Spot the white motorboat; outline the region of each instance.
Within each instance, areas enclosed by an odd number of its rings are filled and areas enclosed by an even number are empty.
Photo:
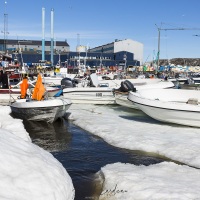
[[[20,92],[21,92],[19,85],[16,87],[15,87],[8,89],[4,89],[0,88],[0,105],[8,105],[8,104],[13,102],[17,100],[20,96]],[[53,97],[61,90],[60,88],[47,86],[46,89],[48,98],[49,97]],[[30,89],[29,87],[27,94],[31,94],[31,90],[35,89],[32,86]]]
[[[174,86],[174,84],[170,81],[164,81],[160,80],[159,82],[156,82],[152,84],[136,84],[138,83],[133,84],[132,88],[128,89],[125,92],[121,87],[117,90],[115,90],[115,99],[117,104],[127,107],[135,109],[138,109],[138,107],[127,99],[128,97],[128,92],[133,90],[131,89],[134,88],[135,88],[136,91],[145,90],[143,89],[160,88],[165,88],[163,89],[173,88]],[[121,82],[125,84],[126,84],[127,79],[125,82]],[[128,82],[131,84],[133,83]]]
[[[114,95],[113,90],[112,88],[104,87],[75,87],[73,88],[64,88],[63,91],[63,95],[66,99],[67,98],[71,99],[72,103],[85,104],[115,104],[115,99]]]
[[[140,109],[145,113],[151,117],[159,121],[184,125],[196,127],[200,127],[200,92],[196,90],[173,89],[149,89],[145,90],[141,90],[137,92],[129,92],[128,99],[136,105]]]
[[[76,75],[77,74],[65,74],[65,77],[62,73],[61,75],[49,76],[43,77],[43,83],[50,86],[60,86],[61,84],[61,80],[66,77],[69,78],[73,79]]]
[[[62,98],[56,99],[50,99],[39,101],[35,100],[19,99],[17,101],[10,105],[13,115],[18,118],[33,121],[45,121],[49,123],[53,123],[55,121],[59,118],[64,116],[71,104],[71,100],[67,99],[60,99]]]
[[[178,78],[169,78],[166,80],[173,82],[175,87],[175,88],[179,88],[180,89],[181,88],[186,89],[183,87],[187,86],[186,87],[189,85],[190,81],[190,79],[186,77],[180,77]]]
[[[192,77],[191,79],[192,83],[197,84],[195,85],[200,85],[200,77]]]
[[[49,99],[45,97],[46,89],[42,83],[42,79],[41,74],[39,74],[32,95],[27,98],[27,92],[29,85],[27,78],[24,78],[21,84],[20,85],[20,99],[18,99],[13,103],[10,105],[13,115],[19,118],[27,120],[36,121],[45,121],[49,123],[52,123],[65,114],[67,109],[69,108],[71,104],[71,100],[67,99],[63,99],[59,98],[60,99],[53,98],[55,99]]]
[[[69,87],[67,87],[63,88],[63,95],[66,99],[67,98],[71,99],[72,103],[85,104],[115,104],[115,99],[113,91],[113,88],[107,87],[104,86],[106,85],[102,85],[103,87],[100,86],[96,74],[91,74],[90,77],[91,80],[87,82],[84,82],[84,84],[80,83],[79,83],[77,87],[73,87],[73,85],[71,81],[67,79]],[[92,82],[92,86],[89,86],[87,83],[91,81]]]
[[[200,90],[200,78],[198,77],[191,77],[191,78],[187,80],[189,81],[184,84],[179,85],[179,88],[182,89],[188,89],[192,90],[190,89],[196,90]]]
[[[101,85],[106,84],[108,87],[113,88],[119,88],[121,86],[121,82],[126,80],[130,81],[134,86],[138,85],[137,86],[141,85],[154,84],[161,82],[161,79],[142,79],[136,78],[138,79],[122,79],[106,80],[99,80],[99,84],[103,84]]]
[[[48,97],[54,97],[61,89],[58,87],[52,86],[48,86],[50,85],[45,84],[45,88],[47,92]],[[29,90],[33,90],[35,86],[35,84],[37,80],[33,81],[28,80],[30,81],[28,81],[29,86]],[[12,86],[12,89],[18,88],[18,89],[20,88],[20,84],[23,82],[21,81],[16,85]],[[30,93],[32,92],[30,91],[29,91]]]

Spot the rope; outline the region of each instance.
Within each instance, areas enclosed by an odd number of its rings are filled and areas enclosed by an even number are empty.
[[[12,95],[10,93],[9,105],[13,104],[12,103],[16,102],[16,101]],[[14,102],[11,102],[11,97],[14,101]]]

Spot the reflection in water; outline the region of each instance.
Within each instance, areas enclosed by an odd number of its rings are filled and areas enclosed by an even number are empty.
[[[71,136],[67,129],[67,125],[65,120],[64,119],[60,119],[58,120],[52,124],[49,124],[45,122],[28,121],[24,121],[25,128],[29,134],[32,140],[32,142],[36,144],[42,148],[50,152],[57,151],[62,151],[68,148],[68,145],[71,139]]]
[[[100,192],[101,188],[98,184],[96,185],[94,181],[96,173],[105,165],[117,162],[128,163],[139,165],[148,165],[161,162],[164,160],[161,158],[156,158],[137,151],[133,151],[117,148],[109,145],[100,138],[93,135],[85,131],[74,125],[66,120],[62,119],[52,124],[29,122],[24,122],[26,130],[28,131],[34,143],[43,148],[49,151],[51,151],[55,158],[57,158],[63,165],[69,174],[72,179],[75,190],[75,200],[95,199],[96,194]]]

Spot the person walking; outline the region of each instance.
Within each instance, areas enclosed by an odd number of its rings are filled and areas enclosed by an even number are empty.
[[[3,70],[1,70],[1,75],[0,80],[2,84],[2,88],[4,89],[8,89],[9,88],[8,85],[8,77],[6,73],[3,73]]]

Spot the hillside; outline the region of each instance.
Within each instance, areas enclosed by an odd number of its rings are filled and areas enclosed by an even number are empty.
[[[172,66],[172,64],[176,65],[189,66],[200,66],[200,58],[175,58],[171,59],[160,59],[159,61],[159,65],[164,66],[171,64]]]

